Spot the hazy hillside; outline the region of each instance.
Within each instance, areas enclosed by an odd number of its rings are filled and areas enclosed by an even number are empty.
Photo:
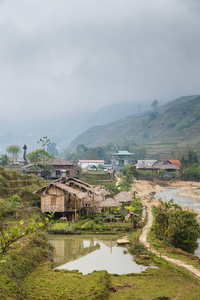
[[[87,130],[76,138],[71,144],[71,148],[75,148],[79,144],[83,144],[87,146],[92,146],[105,145],[111,141],[118,145],[123,145],[125,139],[129,139],[134,140],[135,143],[140,144],[146,144],[151,154],[152,155],[159,152],[163,155],[166,155],[172,152],[176,148],[182,148],[188,144],[194,147],[200,142],[200,96],[190,96],[186,97],[182,97],[166,104],[157,109],[157,111],[153,110],[118,120],[101,126],[97,126]]]
[[[5,149],[10,145],[16,144],[21,147],[25,144],[28,146],[28,152],[35,150],[38,146],[37,141],[43,136],[48,136],[52,142],[56,143],[60,154],[67,147],[74,138],[85,130],[94,126],[103,124],[131,115],[138,113],[138,111],[142,111],[147,110],[151,104],[141,105],[138,103],[127,102],[123,103],[118,103],[110,105],[106,105],[95,111],[89,111],[84,108],[72,114],[68,114],[64,110],[60,116],[56,116],[50,119],[46,118],[45,113],[43,119],[37,119],[33,121],[25,121],[21,119],[16,122],[11,119],[7,120],[7,122],[0,120],[0,155],[5,153]],[[20,155],[22,156],[22,151]]]

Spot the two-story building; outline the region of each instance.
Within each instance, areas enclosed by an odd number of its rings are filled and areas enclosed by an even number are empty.
[[[113,154],[112,153],[111,162],[111,167],[115,169],[120,169],[124,166],[127,165],[131,165],[135,163],[135,156],[134,154],[129,152],[125,150],[122,151],[120,150]]]

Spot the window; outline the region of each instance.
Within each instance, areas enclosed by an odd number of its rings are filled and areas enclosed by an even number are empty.
[[[51,198],[51,205],[56,205],[56,198],[57,197],[53,196]]]
[[[60,170],[56,170],[56,176],[60,176],[60,172],[61,174]]]

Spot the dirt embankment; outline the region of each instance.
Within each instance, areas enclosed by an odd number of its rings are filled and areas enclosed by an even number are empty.
[[[143,197],[155,192],[155,193],[164,191],[165,190],[163,186],[166,186],[178,188],[182,190],[179,194],[181,196],[192,198],[196,199],[196,200],[200,201],[200,183],[198,182],[178,181],[172,181],[164,182],[158,181],[160,182],[154,182],[142,180],[136,180],[132,185],[132,191],[136,191],[138,197]]]
[[[154,197],[153,195],[157,192],[161,192],[166,190],[161,186],[158,184],[154,182],[142,180],[136,180],[138,181],[134,181],[131,187],[132,192],[136,191],[136,197],[140,197],[143,202],[143,203],[147,203],[151,202],[152,205],[155,205],[159,203],[159,200],[155,198]]]
[[[163,187],[153,182],[149,181],[141,180],[136,180],[138,181],[134,181],[132,185],[132,190],[135,191],[136,191],[138,197],[142,197],[147,196],[151,193],[157,192],[161,192],[165,190]]]

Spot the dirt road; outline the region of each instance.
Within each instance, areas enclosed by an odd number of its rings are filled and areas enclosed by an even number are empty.
[[[147,223],[143,229],[142,233],[139,239],[142,244],[144,244],[147,249],[159,257],[160,257],[160,253],[150,248],[152,247],[150,245],[147,241],[147,236],[149,232],[153,222],[152,207],[152,203],[147,203],[149,204],[146,204],[147,211],[148,221]],[[189,265],[179,260],[170,258],[164,255],[162,255],[162,257],[163,259],[172,263],[180,267],[183,267],[188,270],[192,273],[199,278],[200,278],[200,271],[193,266],[191,265]]]
[[[156,255],[160,257],[160,253],[155,250],[151,249],[150,245],[147,241],[147,236],[149,232],[153,222],[152,207],[152,205],[155,205],[159,203],[159,200],[149,196],[150,193],[155,192],[159,192],[164,190],[164,188],[156,184],[150,182],[144,181],[138,181],[133,183],[132,187],[132,191],[136,191],[138,196],[141,197],[142,200],[146,207],[147,219],[147,223],[144,228],[143,227],[142,233],[139,239],[142,244],[150,251]],[[162,254],[162,258],[180,267],[182,267],[186,269],[192,273],[199,278],[200,278],[200,271],[193,266],[185,263],[179,260],[170,258]],[[190,192],[191,187],[193,187],[193,192],[200,192],[198,191],[200,184],[194,183],[185,182],[180,184],[180,181],[178,186],[178,183],[172,185],[184,189],[183,194],[185,191]]]

